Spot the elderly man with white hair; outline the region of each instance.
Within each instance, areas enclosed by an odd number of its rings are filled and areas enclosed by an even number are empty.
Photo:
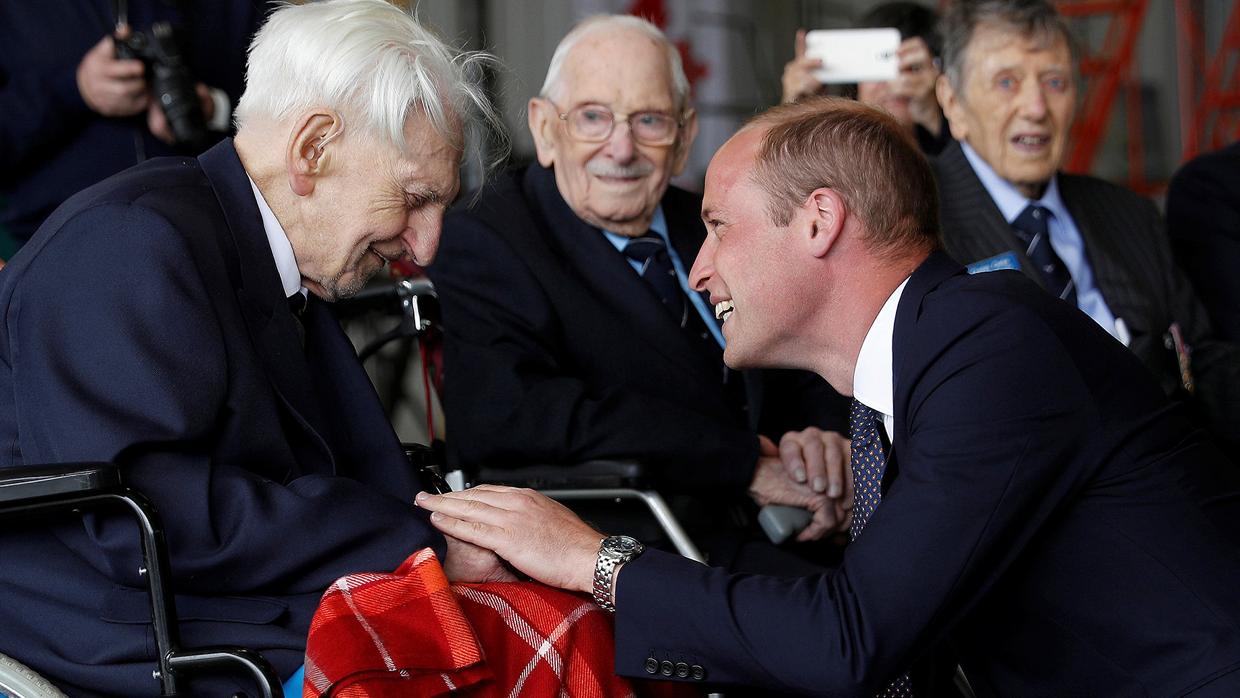
[[[849,503],[845,406],[822,380],[805,372],[772,371],[743,374],[723,366],[721,327],[707,298],[688,287],[686,272],[706,234],[699,216],[701,197],[668,184],[684,167],[698,126],[678,51],[654,25],[633,16],[606,15],[588,18],[569,32],[554,52],[541,93],[528,101],[529,126],[539,161],[500,178],[477,198],[476,205],[446,217],[443,253],[429,271],[439,291],[445,322],[446,411],[451,433],[448,445],[465,464],[504,467],[542,463],[571,464],[600,459],[642,461],[658,489],[679,495],[673,501],[689,531],[714,562],[740,568],[808,570],[801,560],[771,548],[753,522],[758,504],[802,481],[814,494],[797,503],[816,512],[816,520],[799,535],[804,542],[847,527]]]
[[[301,663],[311,616],[326,586],[350,571],[392,570],[416,549],[432,546],[452,579],[481,580],[496,572],[493,558],[443,540],[409,504],[419,484],[351,347],[323,302],[349,296],[390,261],[405,258],[425,265],[436,253],[442,214],[457,193],[459,164],[470,132],[498,123],[480,87],[467,78],[469,64],[486,56],[454,53],[406,13],[381,0],[332,0],[277,9],[252,43],[245,95],[237,108],[238,135],[196,158],[155,159],[89,188],[64,204],[0,274],[0,467],[46,462],[115,461],[130,485],[153,500],[165,521],[185,645],[230,644],[260,649],[286,677]],[[135,535],[122,518],[98,515],[49,530],[46,523],[7,524],[0,534],[0,650],[32,666],[74,695],[157,695],[159,688]],[[190,685],[193,695],[227,695],[224,688]]]

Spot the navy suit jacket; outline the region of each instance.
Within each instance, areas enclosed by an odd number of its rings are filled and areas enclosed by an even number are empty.
[[[1215,480],[1218,454],[1165,398],[1136,359],[1086,317],[1012,271],[971,276],[944,255],[935,253],[913,274],[899,302],[894,329],[894,448],[883,500],[837,571],[798,579],[732,575],[654,550],[625,565],[618,576],[616,667],[620,674],[642,676],[665,661],[699,667],[706,681],[738,682],[806,695],[871,695],[919,659],[947,647],[957,658],[979,696],[1082,695],[1240,695],[1240,552],[1236,544],[1237,490]],[[1218,522],[1231,524],[1229,539]]]
[[[1167,224],[1176,260],[1184,269],[1209,313],[1212,324],[1219,336],[1233,342],[1240,342],[1240,143],[1235,143],[1220,150],[1200,156],[1183,166],[1171,180],[1167,194]]]
[[[286,676],[301,662],[310,618],[325,587],[347,572],[392,570],[412,551],[431,544],[443,555],[443,540],[410,504],[421,483],[404,462],[403,451],[351,346],[324,304],[312,298],[304,317],[307,345],[303,354],[249,182],[230,140],[195,159],[155,159],[89,188],[64,204],[0,274],[0,465],[87,460],[116,461],[130,485],[152,499],[164,518],[185,645],[227,643],[263,650]],[[7,524],[0,536],[0,648],[78,694],[155,695],[149,617],[135,530],[124,516],[90,516],[51,528],[45,523]]]
[[[598,229],[579,219],[559,193],[552,171],[536,164],[507,174],[482,193],[475,206],[449,214],[438,258],[428,271],[440,294],[446,330],[445,406],[451,429],[450,448],[466,464],[499,466],[538,463],[577,463],[593,459],[634,459],[647,462],[661,487],[702,493],[716,487],[739,492],[750,483],[759,451],[754,429],[778,439],[783,432],[812,424],[844,432],[846,408],[837,394],[819,377],[799,371],[771,371],[744,376],[749,415],[741,414],[725,394],[719,361],[679,327],[653,291]],[[686,267],[692,264],[705,235],[699,197],[670,186],[661,202],[671,241]]]
[[[1195,390],[1191,405],[1202,414],[1201,419],[1233,456],[1240,454],[1240,346],[1215,338],[1205,311],[1181,270],[1174,264],[1163,223],[1152,202],[1123,188],[1095,178],[1061,173],[1058,177],[1062,196],[1080,231],[1097,286],[1116,317],[1123,319],[1131,334],[1130,350],[1139,357],[1168,394],[1184,394],[1177,357],[1170,344],[1169,327],[1177,322],[1190,351]],[[1023,246],[973,170],[959,144],[953,142],[933,161],[940,192],[940,210],[945,250],[960,263],[968,264],[1010,251],[1017,256],[1026,275],[1040,285],[1042,280],[1023,251]]]

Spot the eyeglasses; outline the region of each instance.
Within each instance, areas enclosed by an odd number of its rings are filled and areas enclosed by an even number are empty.
[[[569,135],[575,139],[586,142],[602,142],[610,137],[617,123],[627,121],[633,139],[639,143],[651,146],[664,146],[672,144],[684,122],[666,113],[655,111],[636,112],[623,115],[616,115],[607,107],[595,104],[585,104],[573,108],[566,113],[558,113],[559,118],[565,122]],[[558,110],[558,105],[551,103]]]

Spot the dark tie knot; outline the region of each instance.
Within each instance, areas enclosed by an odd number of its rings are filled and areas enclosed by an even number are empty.
[[[648,233],[642,236],[630,239],[626,244],[623,251],[626,257],[643,264],[652,258],[666,257],[666,243],[659,235]]]
[[[308,302],[306,295],[299,291],[288,297],[287,300],[290,310],[296,318],[301,318],[307,306]]]
[[[851,403],[850,420],[850,425],[854,438],[860,433],[868,432],[876,427],[879,414],[876,410],[867,406],[855,399]]]
[[[1012,223],[1013,228],[1024,235],[1026,243],[1032,238],[1039,235],[1046,236],[1050,214],[1048,209],[1040,205],[1031,203],[1020,213]]]

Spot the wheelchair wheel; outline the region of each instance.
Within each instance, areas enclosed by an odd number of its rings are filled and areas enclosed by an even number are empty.
[[[4,654],[0,654],[0,695],[9,698],[66,698],[65,694],[33,670]]]

